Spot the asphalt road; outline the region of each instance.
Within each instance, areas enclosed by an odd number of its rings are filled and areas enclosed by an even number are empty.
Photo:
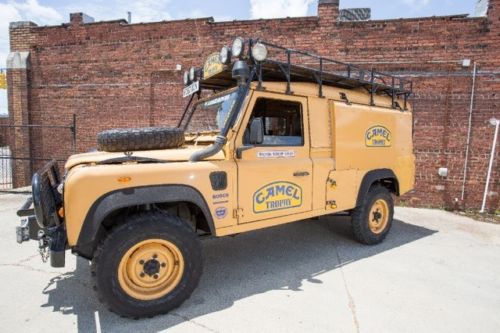
[[[34,242],[17,245],[13,228],[19,223],[14,213],[24,200],[24,195],[0,195],[0,329],[4,332],[154,332],[158,331],[187,332],[457,332],[500,332],[500,225],[485,224],[442,211],[421,209],[397,208],[393,229],[384,243],[373,247],[359,245],[351,238],[348,217],[331,217],[301,222],[227,238],[207,240],[203,242],[205,271],[199,286],[190,299],[170,314],[146,320],[123,319],[111,313],[98,302],[91,285],[88,261],[66,254],[67,268],[56,269],[40,262]]]

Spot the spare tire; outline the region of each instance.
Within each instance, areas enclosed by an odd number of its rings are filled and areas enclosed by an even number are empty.
[[[151,127],[147,128],[125,129],[116,129],[100,132],[97,137],[98,145],[98,150],[112,152],[138,151],[143,150],[154,150],[172,148],[177,148],[183,145],[185,140],[183,130],[179,128],[155,127]]]

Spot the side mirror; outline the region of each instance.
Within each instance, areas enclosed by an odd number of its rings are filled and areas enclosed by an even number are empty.
[[[250,134],[249,143],[252,144],[262,144],[264,137],[264,124],[263,119],[262,117],[258,117],[253,119],[250,126]]]

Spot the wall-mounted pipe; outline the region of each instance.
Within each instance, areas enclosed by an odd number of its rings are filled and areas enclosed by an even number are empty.
[[[467,173],[469,154],[471,137],[472,121],[472,116],[474,104],[475,89],[477,70],[477,65],[475,61],[473,66],[472,85],[472,90],[471,94],[469,114],[468,125],[468,132],[467,137],[465,157],[464,166],[463,179],[461,195],[461,200],[464,200],[466,180],[467,178]]]
[[[490,120],[490,123],[495,126],[495,131],[492,146],[489,164],[487,176],[484,193],[483,197],[482,206],[480,212],[480,213],[484,213],[485,211],[486,201],[491,175],[494,159],[495,154],[498,135],[499,128],[500,124],[500,120],[494,118]]]

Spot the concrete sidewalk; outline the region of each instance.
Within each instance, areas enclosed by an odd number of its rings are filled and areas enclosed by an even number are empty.
[[[0,295],[0,321],[3,332],[74,332],[151,332],[168,330],[174,332],[455,332],[500,332],[500,225],[485,224],[442,211],[422,209],[397,208],[393,229],[384,243],[371,247],[360,245],[352,240],[348,217],[330,217],[314,221],[310,220],[231,237],[203,241],[205,270],[199,286],[190,299],[170,314],[146,320],[123,319],[107,311],[98,301],[92,288],[88,262],[66,253],[67,268],[55,269],[41,262],[36,250],[36,241],[17,246],[14,228],[18,223],[15,212],[25,200],[25,195],[2,194],[0,198]]]

